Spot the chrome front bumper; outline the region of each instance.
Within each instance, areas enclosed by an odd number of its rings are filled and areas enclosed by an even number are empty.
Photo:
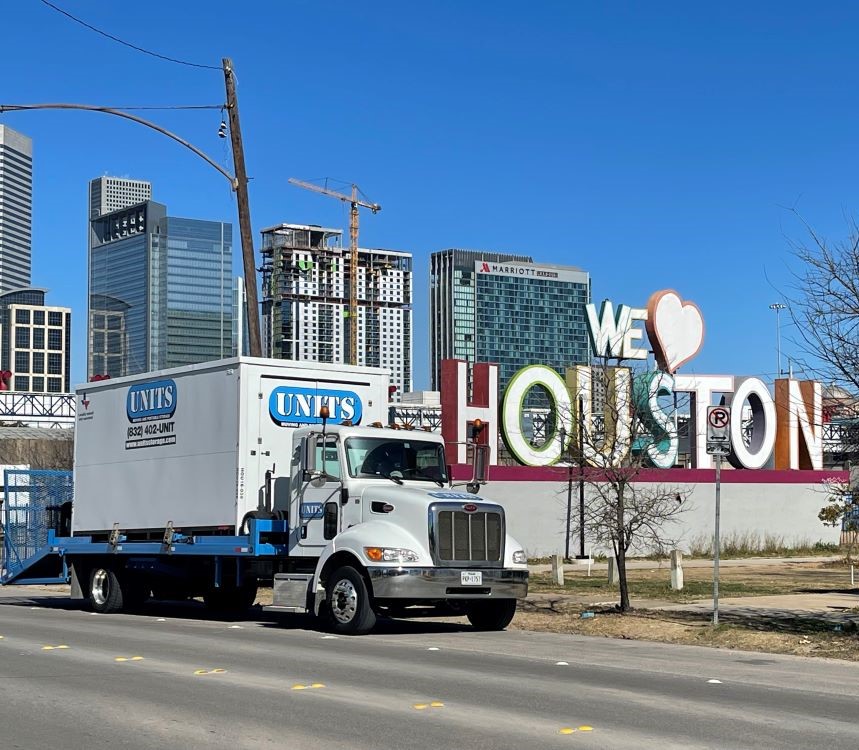
[[[367,571],[372,585],[374,599],[436,600],[490,598],[525,598],[528,590],[528,571],[516,569],[419,568],[397,567],[368,567]],[[478,586],[461,585],[461,573],[466,570],[480,570],[483,582]]]

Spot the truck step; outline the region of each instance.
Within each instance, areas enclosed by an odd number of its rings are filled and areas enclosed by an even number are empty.
[[[313,574],[285,573],[287,574],[276,574],[274,580],[272,608],[298,613],[308,613],[308,596]]]

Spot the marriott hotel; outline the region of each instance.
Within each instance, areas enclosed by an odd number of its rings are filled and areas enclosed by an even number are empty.
[[[585,305],[591,301],[589,273],[575,267],[535,263],[531,257],[469,250],[448,249],[431,254],[430,304],[432,389],[440,389],[440,360],[450,358],[478,362],[497,363],[499,367],[499,386],[503,389],[514,373],[526,365],[546,364],[562,374],[568,365],[590,363],[590,349],[586,325]]]

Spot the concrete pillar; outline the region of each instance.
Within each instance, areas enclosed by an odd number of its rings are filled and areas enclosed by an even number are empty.
[[[619,585],[619,578],[617,562],[616,558],[613,556],[608,557],[608,583],[610,586]]]
[[[684,579],[682,565],[682,552],[676,549],[671,551],[670,555],[671,573],[671,586],[672,590],[681,591],[684,585]]]
[[[552,580],[555,585],[563,586],[565,582],[564,575],[563,559],[561,554],[556,554],[551,556],[552,566]]]

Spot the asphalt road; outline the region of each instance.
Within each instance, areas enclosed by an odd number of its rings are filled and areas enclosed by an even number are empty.
[[[334,637],[313,629],[306,618],[255,614],[254,620],[235,622],[210,619],[203,607],[159,604],[138,615],[96,615],[76,609],[64,598],[37,590],[12,587],[0,590],[0,741],[2,749],[184,748],[401,749],[660,748],[851,748],[859,748],[859,678],[855,664],[668,645],[516,631],[482,634],[451,623],[385,623],[379,633],[357,638]]]

